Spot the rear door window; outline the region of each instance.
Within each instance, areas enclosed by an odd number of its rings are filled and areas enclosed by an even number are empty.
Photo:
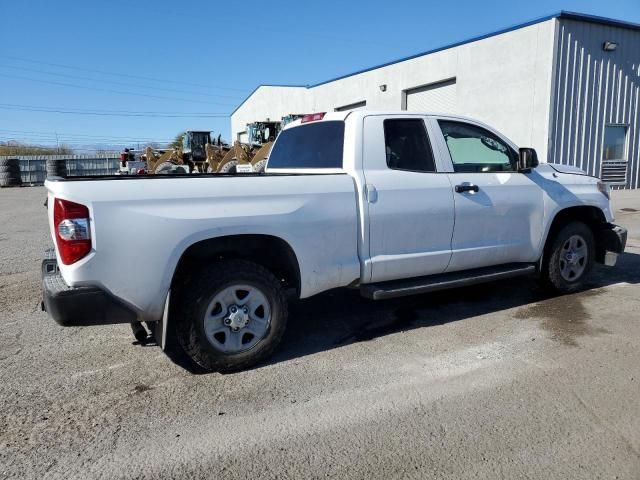
[[[323,121],[283,130],[280,134],[268,159],[268,168],[304,169],[329,168],[342,168],[343,164],[344,132],[344,121]]]
[[[435,172],[435,164],[433,155],[423,120],[419,119],[390,119],[384,121],[384,128],[386,159],[387,165],[390,169],[414,171],[419,172]]]

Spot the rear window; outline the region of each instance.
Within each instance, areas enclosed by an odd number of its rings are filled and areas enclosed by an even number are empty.
[[[343,168],[344,121],[324,121],[287,129],[281,132],[268,159],[268,168],[293,168],[297,169],[314,168]]]

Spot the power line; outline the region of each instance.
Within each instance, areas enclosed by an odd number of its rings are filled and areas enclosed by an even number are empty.
[[[170,97],[147,94],[131,92],[113,90],[96,87],[91,87],[48,80],[43,80],[15,75],[0,73],[0,76],[42,83],[62,86],[76,88],[119,94],[137,96],[160,99],[179,101],[225,106],[235,106],[233,104],[205,101],[201,101],[193,99],[187,99],[175,97]]]
[[[12,56],[6,55],[0,55],[0,57],[34,64],[39,64],[68,69],[84,71],[106,75],[121,77],[135,78],[163,83],[179,84],[200,87],[242,92],[246,92],[248,89],[210,85],[205,85],[196,83],[164,79],[121,73],[116,73],[107,71],[91,69],[80,67],[62,64],[40,61]]]
[[[138,137],[124,137],[120,138],[114,137],[76,137],[59,134],[24,134],[0,132],[0,141],[18,141],[23,140],[54,141],[58,140],[62,141],[82,143],[105,143],[138,142],[171,143],[174,138],[150,138],[142,136]]]
[[[100,135],[93,135],[78,133],[74,133],[54,131],[31,131],[8,129],[0,129],[0,132],[9,133],[27,134],[44,135],[55,135],[69,137],[79,137],[100,138],[104,138],[129,139],[134,138],[138,139],[141,137],[135,137]]]
[[[136,84],[99,79],[68,74],[64,74],[55,72],[51,72],[37,69],[7,65],[0,65],[0,67],[49,75],[80,80],[84,80],[101,83],[105,83],[130,87],[164,91],[182,93],[189,95],[205,96],[208,97],[219,98],[238,99],[239,94],[233,96],[229,95],[222,95],[210,94],[199,92],[195,92],[177,89],[158,87]]]
[[[11,136],[18,136],[22,138],[65,139],[81,141],[144,141],[165,143],[173,141],[173,138],[158,138],[126,136],[86,135],[88,134],[73,134],[57,132],[48,132],[26,131],[0,129],[0,136],[8,137]]]
[[[0,109],[9,110],[54,113],[80,115],[109,116],[132,117],[163,118],[228,118],[230,114],[218,112],[214,113],[198,112],[169,112],[147,111],[128,111],[106,110],[90,110],[70,108],[23,105],[19,104],[0,103]]]

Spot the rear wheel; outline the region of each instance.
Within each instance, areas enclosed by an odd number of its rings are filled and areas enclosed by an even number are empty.
[[[195,278],[184,297],[183,308],[184,316],[178,325],[178,340],[188,355],[199,365],[208,371],[232,372],[250,367],[272,354],[280,342],[286,328],[287,314],[287,304],[279,281],[273,274],[260,265],[244,260],[223,260]]]
[[[162,162],[155,167],[154,172],[156,174],[172,174],[176,168],[176,164],[172,162]]]
[[[228,173],[233,174],[237,173],[237,166],[239,162],[236,160],[231,160],[222,166],[218,171],[218,173]]]
[[[581,288],[593,265],[595,245],[593,233],[587,225],[581,222],[575,221],[564,226],[556,235],[551,246],[546,253],[543,261],[542,278],[544,285],[558,292],[571,292]]]
[[[264,172],[266,167],[267,161],[268,160],[264,159],[257,162],[253,165],[253,168],[254,172],[260,173]]]

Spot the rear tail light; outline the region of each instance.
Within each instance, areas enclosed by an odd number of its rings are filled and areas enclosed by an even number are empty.
[[[301,123],[305,123],[315,121],[322,120],[327,112],[323,112],[319,113],[307,114],[301,117]]]
[[[89,211],[86,206],[73,202],[56,198],[54,202],[54,221],[55,235],[59,253],[62,263],[66,265],[73,264],[88,254],[91,250],[91,237],[90,230]]]

